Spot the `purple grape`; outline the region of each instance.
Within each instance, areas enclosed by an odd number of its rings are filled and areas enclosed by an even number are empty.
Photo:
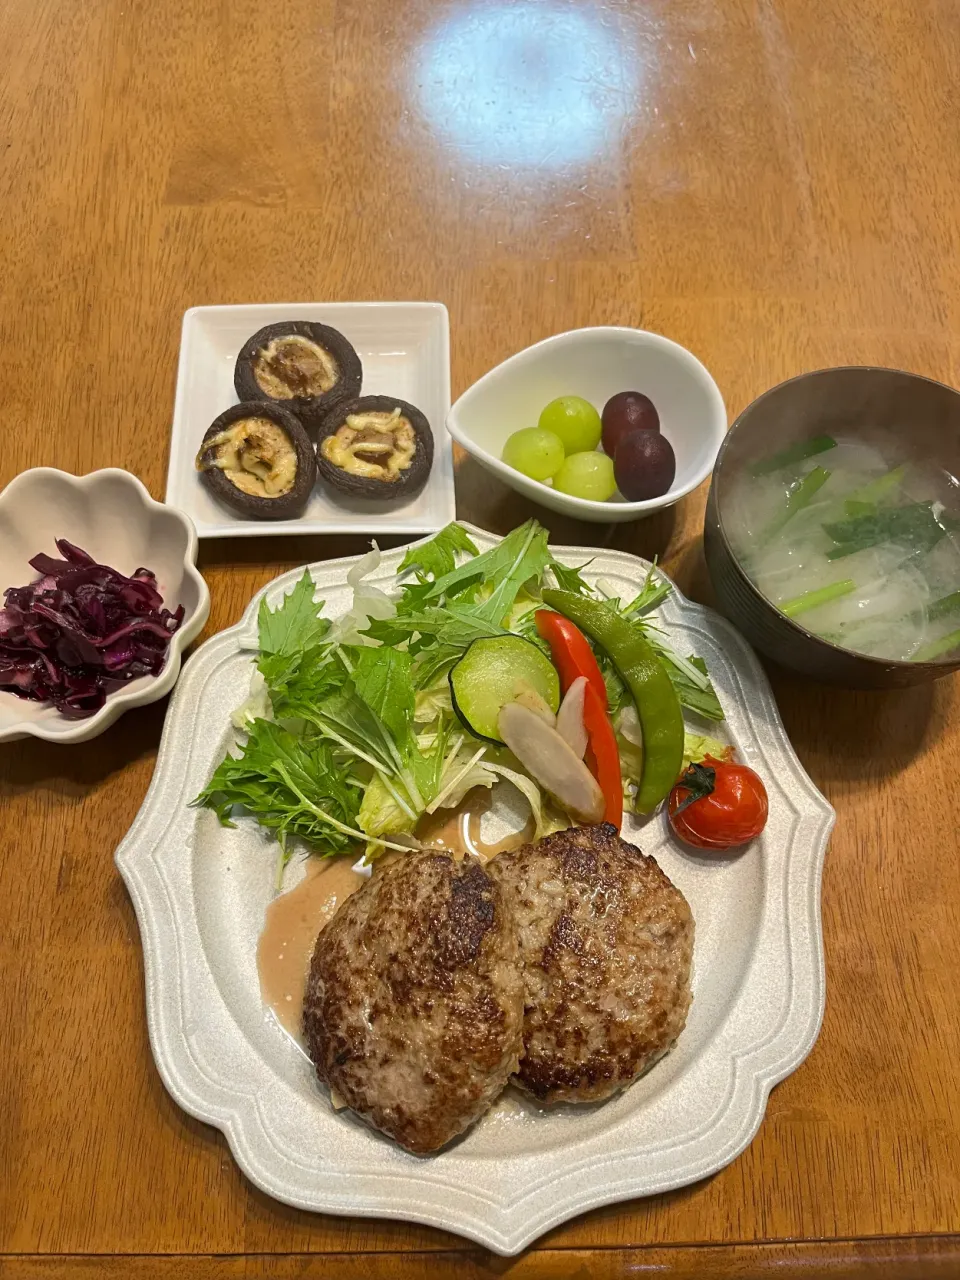
[[[649,430],[635,430],[621,438],[614,459],[614,470],[618,488],[623,496],[630,501],[639,501],[659,497],[666,493],[672,485],[676,471],[676,461],[674,451],[668,440],[657,432]]]
[[[633,431],[640,430],[659,432],[660,422],[658,413],[652,401],[642,393],[634,391],[625,391],[616,394],[608,400],[601,415],[602,429],[602,447],[609,456],[613,457],[622,438]]]

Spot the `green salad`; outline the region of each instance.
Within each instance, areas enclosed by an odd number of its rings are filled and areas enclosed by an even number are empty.
[[[226,826],[238,811],[250,814],[279,841],[278,878],[297,840],[322,857],[347,853],[364,843],[368,860],[384,850],[416,847],[415,830],[423,815],[458,806],[468,791],[507,780],[522,792],[530,806],[538,838],[573,822],[506,746],[476,731],[476,723],[452,695],[451,674],[475,642],[518,636],[541,652],[549,671],[550,648],[538,633],[535,614],[544,608],[544,592],[560,601],[577,597],[614,615],[652,650],[683,710],[708,721],[722,722],[723,712],[702,659],[674,651],[653,616],[672,588],[652,566],[634,598],[622,601],[611,584],[588,585],[579,571],[552,558],[546,530],[530,519],[490,550],[480,554],[463,527],[454,523],[404,555],[390,592],[369,581],[381,563],[377,548],[361,558],[347,574],[353,604],[340,618],[327,619],[308,570],[276,610],[261,602],[258,622],[259,644],[249,698],[233,714],[241,741],[223,760],[195,803],[213,809]],[[642,725],[650,722],[636,706],[636,684],[624,679],[607,650],[590,640],[606,686],[607,708],[619,748],[625,807],[634,810],[644,765]],[[688,728],[683,745],[684,764],[726,751],[722,743]],[[483,670],[462,683],[486,713],[495,688],[483,690]],[[539,662],[531,653],[525,667],[533,673]]]

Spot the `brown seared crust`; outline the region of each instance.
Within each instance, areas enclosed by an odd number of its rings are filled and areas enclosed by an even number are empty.
[[[488,1109],[516,1068],[521,1042],[523,994],[514,924],[504,911],[499,888],[479,863],[457,862],[442,854],[422,853],[409,855],[375,872],[371,880],[347,900],[318,938],[305,991],[304,1032],[318,1076],[358,1114],[415,1154],[436,1151],[468,1127]]]
[[[340,492],[358,497],[395,501],[413,496],[421,489],[429,477],[434,457],[434,436],[428,420],[420,410],[408,402],[391,396],[369,395],[336,405],[321,421],[316,437],[318,476]],[[336,433],[349,415],[367,412],[393,412],[397,407],[410,423],[417,439],[416,453],[409,468],[392,481],[353,476],[333,464],[322,455],[321,446],[325,438]]]
[[[200,449],[202,454],[203,444],[238,421],[260,417],[270,420],[283,429],[294,448],[297,462],[296,479],[292,489],[281,496],[269,498],[245,493],[233,485],[221,469],[214,467],[199,471],[200,480],[219,501],[246,518],[272,520],[295,518],[300,515],[306,506],[316,482],[316,456],[311,442],[299,420],[291,413],[270,402],[236,404],[218,416],[204,434]]]
[[[567,830],[493,859],[487,868],[503,888],[505,903],[517,922],[525,982],[524,1054],[515,1081],[544,1103],[601,1101],[630,1083],[670,1048],[684,1026],[690,1003],[693,921],[688,904],[653,859],[619,837],[614,826],[604,824]]]
[[[262,327],[246,341],[238,354],[235,366],[234,385],[239,400],[264,402],[281,406],[300,420],[311,440],[315,439],[320,422],[337,402],[359,396],[362,380],[362,366],[359,355],[344,335],[333,327],[315,322],[299,321],[284,321]],[[307,338],[329,351],[337,361],[340,376],[335,386],[321,396],[274,399],[262,390],[254,374],[254,363],[258,354],[271,340],[293,334]]]

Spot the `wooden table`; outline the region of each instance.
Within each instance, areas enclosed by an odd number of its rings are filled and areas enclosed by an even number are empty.
[[[882,363],[960,382],[960,153],[956,118],[960,9],[948,0],[608,0],[496,0],[435,4],[428,0],[235,0],[223,5],[186,0],[0,0],[0,353],[4,435],[0,484],[28,466],[126,467],[162,496],[181,312],[195,303],[436,297],[451,309],[455,395],[507,354],[557,330],[599,323],[637,324],[669,335],[694,350],[715,374],[732,417],[763,389],[800,370],[841,363]],[[823,1032],[809,1060],[773,1093],[759,1137],[730,1167],[697,1187],[592,1213],[550,1233],[523,1257],[506,1263],[431,1229],[303,1214],[275,1204],[244,1181],[219,1133],[184,1116],[166,1094],[149,1054],[137,922],[111,857],[148,787],[165,706],[131,713],[90,746],[58,749],[29,741],[0,749],[0,1013],[7,1029],[0,1061],[0,1277],[337,1277],[553,1277],[819,1275],[960,1276],[960,868],[956,816],[960,681],[882,695],[834,691],[771,672],[787,730],[805,766],[839,811],[822,887],[829,995]],[[301,561],[358,551],[359,540],[267,538],[201,549],[213,601],[207,636],[233,622],[258,586]],[[610,530],[543,516],[558,542],[602,541],[649,556],[656,551],[687,592],[705,598],[700,491],[663,516]],[[528,512],[518,499],[464,461],[457,477],[460,515],[503,533]]]

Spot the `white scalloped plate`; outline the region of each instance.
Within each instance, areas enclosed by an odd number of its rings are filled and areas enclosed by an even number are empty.
[[[694,1002],[687,1026],[673,1052],[623,1095],[601,1106],[543,1112],[509,1092],[468,1135],[432,1159],[410,1156],[345,1113],[335,1114],[302,1054],[261,1007],[255,957],[256,940],[272,890],[275,855],[250,819],[223,830],[212,813],[188,807],[232,741],[228,714],[245,696],[261,595],[275,605],[297,580],[299,569],[278,578],[255,597],[237,625],[206,642],[187,664],[168,713],[155,774],[144,805],[115,857],[136,908],[145,956],[147,1017],[154,1056],[168,1091],[187,1112],[222,1129],[243,1172],[270,1196],[307,1210],[411,1220],[455,1232],[504,1255],[516,1253],[552,1226],[592,1207],[677,1188],[716,1172],[744,1149],[760,1126],[770,1088],[794,1070],[813,1046],[820,1027],[825,996],[819,899],[822,863],[835,815],[801,767],[787,739],[765,676],[748,645],[724,619],[676,594],[660,610],[665,625],[683,649],[705,656],[727,715],[727,729],[742,759],[761,771],[770,793],[770,817],[763,836],[738,857],[710,859],[683,852],[670,837],[662,813],[623,832],[654,855],[690,901],[696,923]],[[624,553],[569,547],[556,552],[564,561],[636,590],[648,566]],[[346,607],[348,559],[310,566],[330,614]],[[387,553],[374,580],[389,584],[405,548]],[[469,530],[482,550],[497,540],[481,530]]]

